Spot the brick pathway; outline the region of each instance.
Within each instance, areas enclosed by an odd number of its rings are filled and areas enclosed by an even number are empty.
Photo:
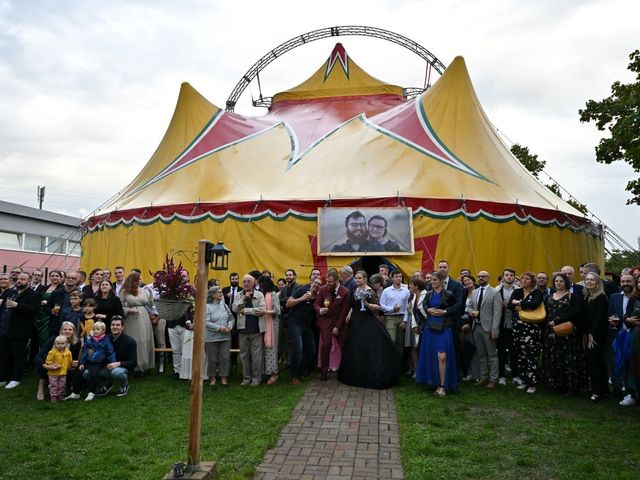
[[[284,479],[306,480],[381,479],[402,479],[403,475],[399,445],[399,439],[393,390],[380,391],[344,386],[332,378],[326,382],[316,381],[309,386],[294,411],[290,422],[283,428],[275,448],[268,450],[253,479],[267,480]]]

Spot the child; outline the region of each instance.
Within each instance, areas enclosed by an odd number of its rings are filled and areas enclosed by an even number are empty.
[[[82,293],[77,290],[73,290],[69,295],[70,306],[64,308],[60,315],[61,322],[67,321],[73,324],[76,330],[76,332],[79,331],[80,325],[83,318],[83,310],[81,305],[82,301]]]
[[[49,386],[51,403],[54,403],[65,398],[67,372],[72,362],[72,355],[68,347],[67,337],[60,335],[55,339],[53,348],[48,353],[43,367],[48,370]]]
[[[94,311],[97,306],[97,302],[93,298],[89,298],[84,301],[83,306],[84,315],[80,323],[79,329],[81,342],[82,341],[84,344],[84,340],[90,337],[93,327],[95,320],[95,315]]]
[[[84,378],[88,380],[88,393],[85,401],[92,401],[95,397],[99,372],[109,363],[113,363],[116,361],[114,349],[110,339],[106,334],[106,326],[102,321],[98,321],[93,324],[92,335],[85,342],[83,346],[79,362],[79,368],[83,373]]]

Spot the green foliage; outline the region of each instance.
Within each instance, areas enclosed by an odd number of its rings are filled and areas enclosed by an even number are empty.
[[[530,153],[529,148],[521,146],[521,145],[517,143],[513,144],[510,150],[513,155],[518,159],[523,166],[537,178],[540,172],[542,172],[546,164],[546,162],[542,160],[538,160],[538,155]]]
[[[540,386],[536,395],[529,395],[511,385],[492,391],[482,387],[462,384],[460,394],[451,394],[444,398],[437,398],[423,385],[418,385],[405,379],[395,392],[405,478],[409,480],[436,479],[614,479],[635,479],[640,469],[640,454],[637,425],[640,420],[640,409],[620,407],[615,400],[594,405],[582,397],[566,398],[547,392]]]
[[[605,259],[605,271],[618,274],[625,268],[635,267],[640,265],[640,255],[637,251],[621,250],[614,249]]]
[[[567,203],[585,215],[589,214],[588,213],[588,209],[586,205],[577,201],[576,199],[572,198],[571,198],[567,200]]]
[[[562,196],[559,185],[556,183],[550,183],[552,184],[547,184],[546,187],[559,197],[562,198]]]
[[[612,95],[600,101],[589,100],[586,104],[586,108],[579,110],[580,122],[595,122],[599,131],[608,130],[610,137],[602,138],[596,148],[596,160],[601,163],[610,164],[616,161],[623,161],[629,164],[636,173],[640,172],[640,49],[628,55],[631,61],[627,69],[636,74],[636,82],[622,85],[619,81],[614,82],[611,88]],[[633,195],[626,204],[640,204],[640,178],[629,181],[625,189]]]

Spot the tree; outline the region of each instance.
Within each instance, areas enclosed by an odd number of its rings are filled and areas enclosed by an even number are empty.
[[[521,164],[537,178],[540,172],[542,172],[547,162],[543,160],[538,160],[538,155],[530,152],[528,147],[521,146],[521,145],[517,143],[512,145],[510,152],[519,160]],[[586,205],[579,202],[575,199],[571,197],[566,202],[585,215],[589,212]],[[546,187],[563,200],[563,196],[560,190],[560,186],[555,182],[546,185]]]
[[[546,161],[538,160],[538,155],[530,153],[529,148],[521,146],[521,145],[517,143],[513,144],[510,150],[513,155],[519,160],[521,164],[537,178],[540,172],[542,172],[546,164]]]
[[[602,138],[596,148],[596,160],[601,163],[609,164],[621,160],[629,164],[636,173],[640,173],[640,49],[628,55],[631,61],[627,69],[636,74],[636,83],[622,84],[618,81],[614,82],[611,88],[612,95],[600,101],[589,100],[586,104],[586,108],[579,110],[580,122],[595,122],[598,130],[603,131],[607,129],[611,135],[606,138]],[[640,178],[628,182],[626,189],[633,195],[625,203],[640,205]]]
[[[638,251],[621,250],[615,249],[609,253],[605,259],[605,271],[619,274],[623,268],[633,267],[640,265],[640,259]]]

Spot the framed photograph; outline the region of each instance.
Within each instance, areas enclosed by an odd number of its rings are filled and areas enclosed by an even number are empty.
[[[413,255],[415,251],[411,208],[400,207],[382,208],[342,208],[325,207],[318,209],[318,255],[331,256],[373,256]]]

